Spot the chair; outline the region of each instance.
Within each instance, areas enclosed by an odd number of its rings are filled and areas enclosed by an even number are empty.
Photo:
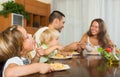
[[[2,70],[5,62],[0,62],[0,77],[2,77]]]

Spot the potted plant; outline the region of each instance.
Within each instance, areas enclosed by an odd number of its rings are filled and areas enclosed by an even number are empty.
[[[24,16],[24,18],[29,19],[29,15],[25,10],[23,5],[21,4],[16,3],[13,1],[10,1],[6,2],[2,4],[3,8],[0,12],[0,15],[3,15],[4,17],[8,17],[6,16],[10,13],[13,13],[20,14]]]

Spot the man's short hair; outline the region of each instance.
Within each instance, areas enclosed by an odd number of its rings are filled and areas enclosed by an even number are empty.
[[[63,19],[61,18],[66,16],[61,12],[56,10],[52,12],[49,17],[49,23],[52,23],[55,18],[58,18],[59,20]]]

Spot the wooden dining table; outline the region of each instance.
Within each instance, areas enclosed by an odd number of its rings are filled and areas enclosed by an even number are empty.
[[[110,64],[109,61],[107,61],[103,59],[102,59],[100,55],[90,55],[82,56],[78,55],[76,56],[71,57],[73,58],[65,59],[57,59],[59,60],[55,59],[50,59],[49,63],[52,62],[52,63],[54,62],[58,62],[69,65],[70,67],[70,69],[68,69],[60,71],[54,71],[46,74],[42,74],[38,73],[26,76],[23,77],[120,77],[120,69],[119,64]]]

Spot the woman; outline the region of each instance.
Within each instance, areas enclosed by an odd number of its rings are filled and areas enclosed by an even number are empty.
[[[107,48],[108,47],[112,47],[113,45],[113,44],[108,35],[104,21],[100,18],[96,18],[98,19],[94,19],[91,23],[90,27],[87,33],[85,33],[80,41],[81,46],[81,50],[82,49],[86,50],[82,52],[85,54],[90,53],[95,54],[93,53],[98,54],[100,53],[98,52],[97,51],[98,47]]]
[[[28,34],[24,28],[20,26],[11,26],[1,33],[0,34],[0,60],[2,61],[6,61],[5,66],[4,64],[3,75],[2,77],[15,77],[27,75],[35,73],[39,73],[38,72],[42,74],[49,72],[52,70],[51,66],[49,64],[37,63],[31,63],[31,61],[27,58],[27,54],[33,49],[35,48],[35,41],[33,39],[31,34]],[[37,48],[36,50],[37,52],[35,57],[33,61],[36,62],[39,60],[42,50],[41,48]]]

